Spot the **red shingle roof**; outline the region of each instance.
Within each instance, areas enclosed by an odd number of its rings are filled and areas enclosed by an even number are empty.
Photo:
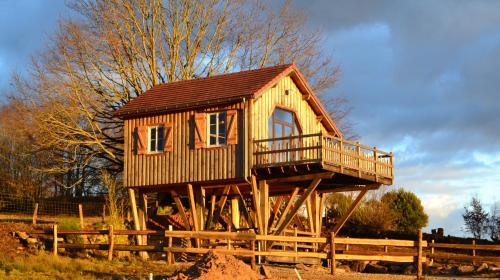
[[[251,96],[263,88],[271,81],[286,70],[292,67],[293,64],[276,66],[215,76],[175,82],[157,85],[148,90],[119,109],[115,113],[116,116],[124,117],[128,115],[142,114],[150,112],[165,111],[189,105],[195,106],[212,101],[218,101],[234,99],[234,98]]]
[[[130,118],[139,115],[163,113],[165,112],[187,108],[192,108],[227,102],[237,101],[244,97],[249,97],[253,98],[285,76],[290,75],[297,85],[303,94],[308,95],[307,101],[318,116],[323,116],[322,121],[328,131],[333,132],[338,136],[342,135],[329,115],[323,107],[297,68],[295,64],[282,65],[215,76],[175,82],[155,86],[129,102],[115,112],[115,116],[123,118]]]

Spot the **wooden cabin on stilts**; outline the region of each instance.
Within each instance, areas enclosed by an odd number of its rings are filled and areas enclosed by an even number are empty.
[[[147,91],[118,110],[115,115],[124,120],[125,157],[124,184],[128,189],[136,229],[144,229],[151,224],[166,229],[170,223],[177,230],[196,231],[226,231],[280,236],[289,235],[321,237],[326,193],[353,191],[359,192],[348,212],[336,222],[333,231],[338,232],[368,191],[393,183],[393,154],[344,139],[342,134],[294,64],[290,64],[158,85]],[[259,242],[254,250],[299,250],[276,241]],[[188,246],[215,246],[209,243],[193,240]],[[313,244],[303,250],[316,251],[324,249]],[[163,217],[156,214],[163,206],[169,209]],[[138,238],[139,245],[147,242],[146,238]]]

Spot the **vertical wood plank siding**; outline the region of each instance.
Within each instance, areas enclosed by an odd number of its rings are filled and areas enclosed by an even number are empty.
[[[269,125],[268,120],[276,106],[294,111],[302,130],[302,134],[312,134],[322,132],[328,134],[322,123],[318,120],[317,116],[303,96],[299,89],[290,77],[284,77],[274,86],[272,86],[262,93],[258,98],[254,100],[252,111],[252,134],[254,140],[272,138],[269,134]],[[312,137],[305,139],[303,145],[310,146],[321,143],[312,143],[318,139]],[[257,149],[268,150],[268,143],[264,143]],[[304,151],[304,153],[309,153],[312,151]],[[288,95],[284,93],[288,89]],[[303,155],[307,157],[309,155]]]
[[[185,111],[125,120],[124,126],[125,152],[124,179],[125,186],[130,187],[157,186],[170,184],[240,178],[244,176],[243,163],[244,159],[243,140],[244,133],[238,133],[238,144],[223,147],[194,149],[191,142],[193,135],[191,119],[195,111]],[[173,151],[150,155],[136,155],[134,149],[134,132],[136,127],[152,125],[171,122],[173,126]],[[243,132],[243,119],[242,121],[244,102],[230,105],[221,106],[204,109],[205,112],[234,109],[238,109],[238,130]]]

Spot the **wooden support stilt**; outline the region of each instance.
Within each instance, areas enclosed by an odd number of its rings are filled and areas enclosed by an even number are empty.
[[[216,206],[216,195],[214,194],[211,195],[210,204],[210,209],[209,209],[207,218],[205,222],[205,229],[209,229],[209,223],[212,221],[214,214]]]
[[[251,184],[253,200],[253,206],[256,217],[256,222],[257,220],[256,226],[258,230],[259,234],[262,234],[263,225],[262,222],[262,215],[260,205],[260,195],[257,184],[256,178],[253,174],[251,177]]]
[[[344,215],[335,225],[332,231],[336,233],[334,234],[338,234],[340,230],[343,226],[345,223],[353,213],[356,208],[359,204],[366,194],[368,190],[362,190],[358,195],[355,200],[351,205],[347,212]]]
[[[265,180],[259,181],[260,201],[261,214],[262,224],[262,234],[267,235],[268,222],[270,213],[269,208],[269,186]]]
[[[254,223],[250,214],[247,209],[248,209],[244,198],[238,186],[236,185],[235,184],[232,188],[234,193],[238,195],[239,201],[240,202],[239,205],[240,212],[242,212],[244,216],[247,221],[248,225],[248,227],[254,227]]]
[[[203,231],[205,226],[205,211],[206,207],[205,202],[205,190],[204,188],[200,186],[198,191],[194,192],[195,197],[196,209],[199,228],[200,231]]]
[[[199,222],[198,217],[196,206],[194,193],[192,184],[187,184],[187,192],[188,194],[190,207],[193,224],[193,225],[195,232],[199,232],[200,227],[198,223]],[[199,248],[200,246],[200,241],[199,239],[195,239],[196,246]]]
[[[308,199],[312,192],[314,191],[321,181],[321,179],[319,178],[315,178],[311,183],[307,189],[305,190],[292,209],[288,214],[283,222],[277,229],[275,233],[275,235],[280,235],[283,230],[288,226],[292,219],[296,214],[298,209],[302,206],[306,199]]]
[[[133,215],[134,225],[134,229],[136,230],[140,230],[141,228],[137,207],[134,189],[130,188],[128,190],[131,208]],[[143,245],[143,241],[142,236],[138,235],[136,237],[137,245]],[[148,258],[147,252],[141,252],[139,253],[141,257],[141,258],[146,259]]]
[[[237,231],[240,227],[240,220],[239,201],[239,197],[233,196],[231,199],[231,220],[235,230]]]
[[[82,204],[78,204],[79,211],[79,215],[80,229],[84,229],[84,225],[83,210]]]
[[[277,223],[276,228],[279,228],[284,222],[286,218],[289,211],[294,204],[295,198],[299,191],[299,189],[300,188],[296,187],[291,194],[286,206],[285,207],[285,208],[281,214],[281,216]]]
[[[190,222],[187,216],[184,208],[181,201],[179,196],[176,191],[172,190],[171,193],[172,198],[173,198],[176,205],[177,209],[183,220],[185,229],[187,230],[191,230]]]
[[[274,204],[274,205],[271,210],[270,217],[268,223],[268,231],[269,233],[275,221],[279,211],[284,197],[282,196],[278,196],[275,201]]]
[[[215,212],[213,216],[212,220],[208,221],[207,224],[207,229],[210,229],[212,221],[218,222],[221,214],[224,208],[230,190],[230,186],[225,186],[225,187],[222,194],[220,199],[216,206]]]
[[[330,248],[331,266],[331,274],[334,275],[335,275],[336,269],[336,265],[335,246],[335,232],[332,231],[330,237]]]

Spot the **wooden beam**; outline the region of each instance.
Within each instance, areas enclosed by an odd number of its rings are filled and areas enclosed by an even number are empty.
[[[321,193],[333,193],[340,192],[353,191],[372,190],[378,189],[381,185],[379,184],[372,184],[374,185],[369,185],[361,187],[359,186],[332,186],[329,189],[329,185],[322,185],[321,189],[317,191]]]
[[[217,205],[213,218],[211,219],[213,220],[208,222],[208,229],[210,228],[212,221],[218,222],[221,214],[224,208],[230,190],[230,186],[225,186],[223,192],[219,201],[217,204]]]
[[[234,195],[231,199],[231,220],[233,227],[235,230],[236,232],[240,227],[240,220],[239,201],[239,197],[235,196]]]
[[[253,174],[251,177],[251,183],[253,202],[253,206],[255,211],[257,224],[256,222],[256,225],[258,230],[261,235],[262,233],[262,215],[261,213],[259,204],[260,200],[260,194],[257,185],[256,177]]]
[[[139,217],[137,210],[137,206],[134,189],[130,188],[128,188],[129,199],[130,201],[133,215],[134,223],[134,229],[136,230],[140,230],[141,228]],[[142,236],[138,235],[136,237],[137,245],[143,245],[143,241]],[[147,252],[140,252],[139,254],[143,260],[148,258],[148,256]]]
[[[205,214],[204,216],[206,206],[205,203],[205,189],[201,186],[200,185],[199,190],[199,191],[194,193],[195,199],[196,209],[199,228],[200,231],[204,230],[205,220]]]
[[[254,224],[251,217],[247,207],[246,203],[242,194],[240,190],[238,185],[233,185],[232,188],[233,192],[237,194],[239,196],[240,202],[239,207],[241,211],[244,215],[249,227],[254,227],[253,224]]]
[[[173,190],[171,190],[171,195],[174,200],[175,203],[179,213],[184,222],[184,226],[186,230],[191,230],[191,228],[189,220],[187,216],[184,208],[181,201],[179,196],[177,192]]]
[[[197,216],[198,218],[194,194],[193,187],[191,184],[187,184],[187,190],[189,201],[191,214],[193,222],[193,226],[195,231],[198,232],[200,227],[198,221]]]
[[[209,227],[209,222],[211,222],[213,218],[214,213],[216,204],[216,195],[212,193],[210,203],[210,208],[208,212],[208,216],[205,222],[205,228],[208,229]]]
[[[281,214],[281,216],[277,223],[276,228],[279,228],[283,222],[284,222],[289,211],[293,205],[294,203],[295,198],[298,193],[299,189],[300,188],[296,187],[291,194],[288,202],[285,208]]]
[[[322,229],[323,217],[324,210],[326,198],[327,196],[324,194],[319,194],[320,198],[319,215],[319,228],[318,235],[316,236],[320,237]]]
[[[304,202],[306,202],[307,216],[309,231],[311,232],[315,232],[314,219],[313,202],[311,201],[312,199],[312,194],[314,193],[311,193],[311,196]]]
[[[273,208],[271,210],[270,219],[269,217],[268,226],[268,232],[269,232],[273,225],[281,206],[283,200],[283,196],[278,196],[275,201]]]
[[[322,173],[310,174],[293,176],[281,178],[271,179],[267,180],[268,185],[269,184],[282,183],[288,183],[304,181],[308,181],[316,179],[331,179],[335,173],[333,172],[324,172]]]
[[[353,202],[348,210],[340,220],[335,225],[332,231],[337,235],[345,223],[353,213],[356,208],[359,204],[368,191],[368,190],[365,189],[360,192],[354,202]]]
[[[292,219],[296,214],[299,208],[302,206],[306,199],[308,199],[313,191],[314,191],[321,181],[323,179],[319,178],[315,178],[311,183],[307,189],[306,189],[298,200],[295,204],[293,208],[287,216],[285,220],[283,222],[277,229],[275,233],[275,235],[280,235],[283,230],[288,226]]]
[[[262,224],[262,232],[261,234],[267,235],[268,223],[270,211],[269,208],[269,186],[266,181],[267,180],[261,180],[263,181],[259,181],[260,201],[261,212]]]

